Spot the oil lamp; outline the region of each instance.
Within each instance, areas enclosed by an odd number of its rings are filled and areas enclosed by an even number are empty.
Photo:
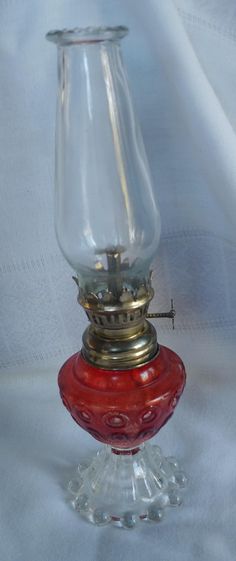
[[[148,308],[154,293],[151,282],[151,264],[156,253],[160,235],[160,216],[154,199],[149,169],[142,139],[134,110],[120,50],[120,41],[128,32],[127,27],[116,27],[76,29],[49,32],[46,37],[57,45],[59,81],[57,110],[55,223],[58,242],[65,257],[75,272],[74,279],[78,286],[78,302],[85,310],[89,324],[83,335],[82,350],[69,358],[60,371],[58,380],[62,401],[76,422],[96,439],[105,444],[85,468],[79,468],[75,480],[69,483],[75,509],[94,523],[101,525],[111,522],[119,526],[132,528],[141,520],[161,521],[166,506],[175,506],[181,503],[181,490],[187,480],[174,458],[165,458],[158,446],[146,443],[165,424],[172,414],[185,385],[185,372],[183,362],[173,351],[158,344],[154,326],[148,320]],[[149,316],[174,317],[173,305],[170,312]]]

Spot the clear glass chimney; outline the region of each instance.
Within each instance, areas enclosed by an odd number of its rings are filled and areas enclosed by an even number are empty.
[[[57,112],[56,143],[56,174],[55,225],[59,245],[65,257],[77,274],[80,288],[95,295],[108,292],[117,299],[123,291],[147,282],[151,263],[157,250],[160,234],[160,217],[153,194],[151,177],[142,138],[133,105],[120,49],[120,41],[129,31],[124,27],[111,28],[91,28],[49,32],[47,38],[58,45],[58,72],[59,78]]]

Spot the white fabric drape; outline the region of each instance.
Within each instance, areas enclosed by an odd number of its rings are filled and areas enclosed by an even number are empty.
[[[1,299],[0,344],[0,408],[2,455],[1,463],[0,558],[5,561],[95,561],[172,560],[233,561],[235,557],[235,417],[234,342],[236,331],[236,104],[236,9],[234,0],[71,0],[27,1],[3,0],[1,4],[0,64],[1,84],[0,107],[0,147],[1,207],[0,234],[1,253],[0,268]],[[186,361],[189,374],[187,389],[174,418],[157,437],[167,452],[181,455],[192,478],[183,512],[172,512],[163,526],[144,526],[136,534],[120,533],[114,529],[95,529],[87,525],[69,510],[60,487],[67,467],[81,459],[88,449],[96,449],[96,443],[75,426],[60,404],[56,386],[56,370],[67,356],[78,349],[86,320],[76,301],[76,289],[71,279],[72,273],[60,254],[55,238],[53,224],[54,125],[57,78],[55,48],[43,39],[48,28],[124,23],[130,27],[130,35],[123,43],[124,56],[142,129],[162,218],[162,235],[159,253],[154,266],[154,285],[156,293],[152,309],[168,309],[172,296],[177,310],[176,331],[164,320],[158,324],[159,340],[172,346]]]

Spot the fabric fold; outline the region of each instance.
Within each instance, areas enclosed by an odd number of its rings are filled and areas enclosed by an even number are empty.
[[[178,10],[171,0],[149,0],[147,4],[140,3],[136,4],[137,16],[143,23],[150,38],[153,48],[164,67],[170,82],[178,97],[178,101],[183,117],[187,122],[196,145],[196,158],[200,158],[200,164],[207,175],[209,184],[213,195],[218,201],[226,218],[231,222],[231,235],[235,240],[236,234],[235,226],[236,222],[236,140],[234,131],[215,92],[203,70],[179,15]],[[134,8],[134,0],[129,0],[130,8]]]

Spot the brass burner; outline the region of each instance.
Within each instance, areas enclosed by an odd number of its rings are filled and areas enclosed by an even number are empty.
[[[128,269],[127,263],[121,263],[121,255],[123,248],[117,248],[101,252],[106,253],[107,263],[107,281],[103,289],[94,289],[87,285],[81,287],[77,277],[73,277],[79,288],[78,301],[85,311],[90,323],[83,335],[83,342],[82,353],[88,362],[105,369],[124,369],[136,367],[149,361],[156,356],[159,351],[155,327],[145,318],[150,317],[174,317],[175,313],[173,305],[169,313],[148,314],[148,308],[154,294],[151,284],[151,272],[144,279],[129,277],[125,274]]]
[[[121,289],[120,295],[113,299],[113,294],[109,291],[102,292],[99,297],[92,293],[86,293],[80,289],[79,292],[78,301],[83,307],[90,322],[90,326],[86,330],[83,336],[83,345],[82,352],[86,360],[102,368],[113,369],[125,369],[134,367],[145,363],[155,356],[158,350],[156,331],[153,325],[146,320],[149,305],[154,293],[153,289],[149,286],[142,285],[133,292],[126,289]]]

